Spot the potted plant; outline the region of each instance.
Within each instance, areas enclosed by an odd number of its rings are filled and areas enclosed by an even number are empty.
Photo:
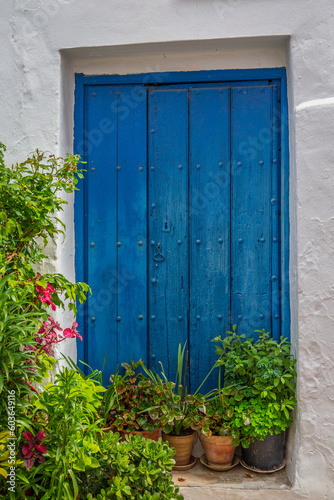
[[[157,386],[148,378],[141,373],[135,373],[141,364],[141,360],[135,363],[132,360],[131,364],[123,363],[122,367],[126,370],[123,376],[117,372],[110,377],[111,385],[109,386],[105,395],[104,412],[104,416],[107,426],[104,430],[118,431],[123,440],[128,433],[134,434],[140,433],[145,437],[157,441],[160,425],[160,412],[161,392]]]
[[[243,458],[245,465],[256,469],[270,471],[279,468],[284,462],[284,445],[285,431],[292,422],[291,412],[296,404],[295,393],[296,361],[290,353],[291,344],[282,336],[279,342],[272,339],[269,332],[257,330],[258,339],[246,339],[244,335],[237,335],[235,325],[232,331],[228,331],[229,336],[224,338],[218,337],[213,340],[220,343],[215,350],[219,356],[217,364],[224,368],[224,385],[236,388],[242,397],[240,404],[235,406],[235,415],[236,423],[241,429],[243,453]]]
[[[220,384],[221,374],[219,370],[219,388],[206,395],[205,414],[203,414],[200,424],[201,434],[201,441],[203,445],[208,465],[212,466],[227,467],[232,465],[235,449],[240,443],[241,438],[240,433],[240,428],[239,415],[235,410],[243,396],[238,393],[233,387],[221,389]]]
[[[162,402],[160,419],[162,430],[162,439],[168,442],[170,447],[175,448],[176,452],[174,458],[177,467],[189,465],[192,448],[196,435],[196,430],[199,429],[201,417],[198,411],[200,407],[205,413],[205,397],[199,394],[197,390],[194,395],[187,394],[186,387],[187,360],[184,370],[184,361],[185,345],[182,350],[179,344],[178,355],[178,367],[175,383],[168,381],[164,371],[163,365],[161,363],[161,377],[142,365],[146,373],[160,394]]]

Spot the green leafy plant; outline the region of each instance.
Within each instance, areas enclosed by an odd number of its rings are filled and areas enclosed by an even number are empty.
[[[115,374],[110,377],[111,383],[105,395],[105,405],[103,414],[106,419],[107,425],[116,431],[134,431],[143,430],[154,431],[160,427],[161,406],[163,401],[163,394],[160,387],[140,372],[135,373],[141,365],[141,361],[128,363],[123,363],[122,366],[125,370],[125,374],[121,376],[117,369]]]
[[[199,388],[194,395],[187,394],[186,387],[186,379],[187,363],[184,362],[184,358],[186,345],[182,348],[179,344],[177,367],[176,382],[169,382],[161,363],[161,376],[149,369],[141,362],[142,367],[149,378],[157,389],[161,401],[160,406],[161,415],[160,419],[162,430],[167,434],[180,435],[189,433],[199,429],[201,418],[199,408],[205,413],[205,396],[199,394]]]
[[[174,464],[173,453],[166,444],[145,439],[140,436],[129,436],[125,442],[120,442],[119,434],[110,432],[106,433],[102,431],[103,420],[98,417],[105,389],[94,380],[81,376],[76,370],[65,368],[56,378],[56,382],[47,384],[44,391],[33,400],[34,411],[31,417],[31,431],[23,434],[20,445],[21,453],[24,464],[17,472],[17,480],[20,491],[20,498],[31,498],[43,500],[75,500],[79,494],[81,499],[98,498],[123,498],[144,499],[148,498],[171,499],[181,499],[177,487],[174,487],[170,473]]]
[[[96,384],[91,380],[82,378],[75,370],[65,368],[56,377],[55,383],[46,384],[44,391],[34,400],[34,411],[32,416],[31,435],[24,435],[21,444],[21,455],[24,460],[32,449],[28,449],[25,439],[31,442],[38,437],[38,433],[43,432],[43,443],[45,447],[40,463],[35,462],[25,471],[21,468],[19,477],[23,486],[32,487],[34,492],[34,498],[75,500],[80,488],[78,473],[98,467],[100,462],[94,456],[99,450],[98,435],[101,425],[98,414],[102,403],[104,388]],[[42,451],[38,443],[38,459]]]
[[[295,395],[296,373],[295,367],[296,361],[290,352],[291,345],[286,338],[281,337],[279,342],[272,339],[269,332],[262,330],[255,330],[258,335],[258,339],[248,338],[243,335],[237,335],[235,325],[232,331],[228,331],[226,338],[218,337],[212,340],[217,343],[216,352],[219,356],[216,365],[224,369],[224,390],[237,391],[240,402],[234,406],[234,417],[243,437],[242,445],[248,447],[250,441],[254,439],[263,440],[268,433],[279,433],[288,428],[292,421],[291,413],[296,403]]]
[[[9,439],[10,435],[9,431],[4,431],[0,432],[0,475],[1,475],[5,478],[7,478],[8,473],[8,469],[10,466],[10,464],[8,460],[10,456],[10,452],[7,447],[8,437]]]
[[[290,353],[291,344],[282,336],[279,342],[272,339],[269,332],[257,330],[258,336],[257,340],[236,334],[236,324],[232,331],[228,331],[229,336],[224,338],[218,337],[212,340],[220,343],[216,348],[216,353],[220,356],[216,365],[224,367],[224,386],[232,385],[244,391],[250,397],[260,395],[262,399],[267,399],[274,401],[290,398],[295,392],[295,380],[296,374],[295,367],[296,361]]]
[[[36,276],[35,269],[39,267],[43,259],[47,258],[44,248],[49,239],[53,239],[60,234],[64,234],[65,225],[57,216],[67,202],[59,195],[63,191],[69,193],[74,191],[79,178],[83,178],[83,170],[78,168],[79,156],[69,155],[64,158],[57,158],[53,155],[48,155],[37,150],[24,162],[7,167],[4,161],[5,146],[0,142],[0,276],[10,275],[8,282],[14,295],[17,288],[20,294],[19,283],[23,283],[31,295],[31,304],[36,300],[36,286],[43,288],[50,297],[50,290],[55,292],[53,303],[46,301],[49,305],[64,306],[65,299],[70,309],[76,310],[75,301],[77,297],[81,303],[85,300],[85,294],[90,288],[84,283],[73,284],[62,275],[55,273]],[[46,300],[47,295],[39,294]]]
[[[77,329],[78,324],[74,321],[72,326],[64,329],[50,316],[50,308],[54,312],[59,305],[76,311],[76,300],[83,302],[90,287],[83,283],[72,283],[59,273],[38,274],[37,269],[47,257],[44,248],[48,241],[64,233],[65,226],[57,216],[66,202],[61,196],[61,192],[72,193],[76,188],[77,179],[83,177],[83,170],[78,169],[79,157],[70,155],[63,159],[37,151],[22,163],[6,167],[4,160],[5,146],[0,143],[0,418],[0,431],[9,425],[20,448],[23,461],[17,472],[17,478],[21,485],[20,498],[24,498],[24,492],[32,486],[37,499],[44,492],[45,498],[54,498],[56,480],[52,473],[56,469],[63,478],[65,495],[72,486],[71,494],[75,492],[75,465],[80,464],[83,458],[91,453],[90,448],[96,449],[89,436],[83,436],[79,429],[88,429],[87,413],[94,411],[96,415],[95,423],[91,419],[89,426],[96,426],[99,418],[95,402],[86,399],[91,396],[90,383],[94,385],[96,394],[105,390],[88,380],[82,388],[85,395],[85,410],[86,420],[80,424],[75,439],[73,424],[68,414],[60,423],[61,410],[65,402],[56,399],[48,408],[33,407],[32,398],[46,405],[50,387],[40,395],[39,386],[48,375],[55,362],[54,355],[54,346],[68,338],[81,337]],[[55,458],[51,453],[60,453],[60,442],[69,439],[66,426],[71,432],[70,446],[66,446],[66,452]],[[55,413],[59,419],[57,439],[50,441],[50,428],[57,419]],[[44,477],[54,482],[51,490],[45,491]],[[77,395],[77,412],[80,400]],[[64,435],[58,430],[63,426]],[[97,406],[101,407],[101,395]],[[16,496],[8,492],[8,498]],[[13,396],[11,400],[7,397],[9,393]],[[72,404],[76,399],[72,396]]]
[[[107,433],[102,438],[100,444],[100,462],[103,473],[98,469],[86,479],[83,495],[88,500],[124,499],[135,500],[182,500],[183,497],[179,494],[179,488],[172,483],[171,469],[175,463],[173,459],[173,452],[160,438],[157,442],[145,439],[140,435],[128,435],[124,442],[117,442],[118,434]],[[85,492],[89,492],[86,497]]]
[[[243,437],[241,443],[244,448],[248,447],[251,441],[255,439],[263,441],[268,434],[278,434],[287,429],[291,424],[293,420],[291,415],[291,411],[295,405],[295,401],[292,397],[288,399],[276,402],[277,401],[269,402],[258,397],[242,401],[235,407],[234,419],[236,426],[238,426]]]
[[[233,436],[232,446],[238,446],[242,441],[242,437],[240,434],[240,424],[236,410],[243,398],[243,395],[238,392],[239,391],[232,387],[221,387],[221,370],[220,368],[218,379],[218,389],[212,391],[205,396],[205,412],[203,412],[200,424],[201,433],[208,437],[215,436]]]
[[[34,304],[29,304],[29,293],[22,286],[20,294],[13,300],[11,290],[8,286],[8,276],[0,280],[0,404],[1,424],[5,425],[8,421],[9,411],[8,393],[13,393],[15,397],[14,401],[17,423],[24,427],[29,428],[30,419],[27,413],[30,406],[30,398],[37,392],[33,384],[42,382],[44,378],[48,378],[48,372],[55,362],[54,358],[49,356],[41,347],[37,337],[38,328],[41,321],[41,313]]]

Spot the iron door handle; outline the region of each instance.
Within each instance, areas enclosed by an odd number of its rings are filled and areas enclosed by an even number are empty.
[[[157,253],[154,254],[153,259],[153,260],[157,262],[161,262],[164,261],[165,257],[164,256],[161,252],[161,245],[159,242],[157,245]]]

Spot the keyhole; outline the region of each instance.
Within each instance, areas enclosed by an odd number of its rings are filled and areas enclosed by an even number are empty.
[[[168,228],[168,224],[169,223],[165,222],[165,227],[166,231]]]

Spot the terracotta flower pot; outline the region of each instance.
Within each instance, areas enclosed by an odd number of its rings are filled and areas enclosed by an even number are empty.
[[[207,459],[209,465],[230,465],[232,464],[235,448],[232,444],[233,436],[215,436],[207,437],[201,433],[201,439]]]
[[[169,448],[174,448],[176,451],[174,458],[176,466],[189,465],[191,453],[194,441],[196,436],[196,431],[188,435],[175,436],[175,435],[166,434],[162,431],[162,440],[168,442]]]

